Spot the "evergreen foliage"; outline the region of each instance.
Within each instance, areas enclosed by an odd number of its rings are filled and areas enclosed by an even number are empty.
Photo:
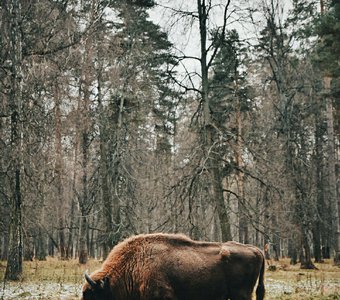
[[[315,33],[319,36],[319,40],[317,45],[316,54],[314,59],[322,73],[326,76],[330,76],[336,78],[340,76],[340,9],[340,5],[339,1],[332,0],[322,16],[317,20]]]

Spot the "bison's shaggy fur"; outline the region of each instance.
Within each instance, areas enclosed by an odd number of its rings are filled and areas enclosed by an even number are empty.
[[[257,300],[262,300],[264,296],[264,258],[262,252],[256,247],[233,242],[219,243],[194,241],[184,235],[172,234],[145,234],[131,237],[114,247],[100,269],[85,277],[87,281],[83,287],[83,300],[162,300],[198,300],[202,299],[219,300],[229,299],[236,300],[250,300],[256,281],[259,280],[256,292]]]

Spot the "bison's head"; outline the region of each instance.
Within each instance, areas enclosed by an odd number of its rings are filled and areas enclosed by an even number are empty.
[[[111,291],[108,277],[104,277],[103,279],[95,280],[91,279],[91,278],[86,272],[85,275],[86,282],[83,286],[82,293],[82,300],[104,300],[113,299],[113,296],[111,295]]]

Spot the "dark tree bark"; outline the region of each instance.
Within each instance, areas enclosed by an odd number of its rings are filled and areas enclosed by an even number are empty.
[[[82,212],[82,214],[80,222],[80,226],[79,249],[79,263],[82,264],[86,264],[88,260],[87,238],[88,230],[88,225],[87,214],[86,212]]]
[[[61,108],[61,99],[59,89],[58,82],[56,82],[55,93],[55,138],[56,160],[55,166],[56,180],[56,188],[58,205],[57,210],[58,226],[59,244],[58,242],[59,247],[59,251],[61,259],[66,259],[66,251],[64,225],[64,203],[65,203],[63,195],[63,183],[62,176],[63,172],[62,151],[62,141],[61,143],[62,136],[61,129],[62,131]]]
[[[340,267],[340,198],[340,194],[338,190],[337,178],[336,171],[336,167],[338,163],[336,158],[335,145],[334,127],[333,104],[333,100],[331,96],[331,84],[334,76],[330,69],[332,66],[326,63],[326,68],[324,65],[323,72],[323,83],[326,106],[327,135],[327,146],[328,162],[328,166],[327,170],[329,175],[328,180],[329,187],[328,194],[332,208],[333,217],[332,215],[333,222],[332,225],[335,234],[334,241],[334,248],[335,252],[334,263]],[[324,0],[320,0],[321,15],[324,15],[326,11],[325,6]],[[337,48],[332,45],[331,47],[332,51]],[[325,37],[321,36],[321,38],[323,41]],[[333,9],[337,10],[336,9],[335,4]]]
[[[109,134],[108,123],[109,121],[107,117],[103,106],[102,91],[101,87],[102,85],[102,75],[101,77],[102,70],[100,67],[97,71],[98,102],[98,109],[100,117],[99,123],[100,145],[99,144],[100,152],[99,173],[101,185],[101,193],[103,209],[103,225],[104,223],[103,233],[101,234],[102,246],[103,258],[105,259],[111,249],[112,245],[109,238],[112,233],[112,207],[109,186],[109,150],[108,152],[109,142],[108,136]],[[98,58],[99,62],[100,60],[99,56]]]
[[[325,225],[327,222],[327,218],[323,218],[326,209],[324,198],[324,192],[325,194],[323,183],[324,173],[322,163],[324,161],[322,145],[322,138],[323,134],[322,123],[322,119],[319,113],[322,108],[318,100],[319,99],[315,99],[315,104],[316,108],[315,115],[315,157],[314,159],[316,168],[316,172],[315,176],[316,180],[316,191],[317,195],[316,204],[317,213],[314,220],[313,225],[312,234],[313,232],[313,240],[314,256],[315,262],[323,262],[322,255],[322,248],[321,239],[323,228],[328,227],[322,225],[322,221]]]
[[[66,250],[66,259],[70,259],[73,257],[73,253],[74,235],[74,227],[76,224],[76,222],[74,222],[75,216],[75,201],[72,197],[71,203],[70,222],[70,227],[68,236],[68,240]]]
[[[0,259],[2,260],[6,260],[8,256],[9,237],[7,231],[4,235],[2,240],[3,242],[1,250],[2,250],[1,253],[1,257]]]
[[[334,262],[335,264],[340,266],[340,226],[339,197],[337,189],[336,167],[335,146],[334,130],[333,111],[333,104],[330,95],[331,82],[332,78],[330,77],[324,77],[324,86],[326,93],[326,108],[327,130],[327,138],[328,170],[328,177],[329,187],[328,194],[332,207],[333,217],[332,215],[334,232],[335,233],[334,244],[335,253]]]
[[[323,262],[322,258],[321,249],[321,235],[320,226],[320,222],[315,222],[313,226],[312,235],[313,233],[313,243],[314,257],[314,261],[318,263],[319,263]]]
[[[237,173],[237,179],[239,202],[238,206],[239,222],[239,242],[247,244],[249,243],[248,222],[244,200],[245,200],[244,181],[244,174],[243,172],[244,164],[242,156],[243,147],[242,134],[242,124],[241,105],[239,97],[237,97],[236,121],[237,131],[237,135],[235,155],[237,167],[238,168]],[[238,79],[235,75],[235,95],[238,91]]]
[[[89,194],[89,161],[90,139],[90,99],[91,93],[90,89],[91,81],[91,76],[90,72],[92,69],[92,39],[87,37],[85,44],[85,56],[83,61],[80,86],[80,90],[78,104],[79,105],[78,110],[79,116],[81,120],[78,124],[80,143],[81,159],[81,193],[79,197],[79,203],[81,215],[79,227],[80,227],[79,234],[79,264],[86,264],[88,259],[88,251],[87,247],[88,235],[88,215],[91,210],[92,206],[90,203]]]
[[[306,233],[302,235],[302,242],[301,240],[302,246],[301,264],[301,268],[304,269],[317,269],[313,263],[312,261],[312,257],[310,249],[310,245],[307,238],[307,234]]]
[[[85,125],[82,131],[81,145],[82,153],[82,179],[81,181],[82,185],[82,189],[80,203],[80,208],[81,214],[79,235],[79,264],[86,264],[88,259],[88,251],[87,247],[88,235],[88,215],[90,211],[92,206],[90,203],[88,187],[89,182],[88,179],[88,174],[89,152],[89,142],[88,121],[88,104],[89,98],[86,99],[84,104],[85,112]],[[89,96],[86,92],[85,95]]]
[[[9,105],[11,124],[11,142],[10,175],[10,187],[11,211],[10,215],[11,219],[9,235],[9,246],[7,264],[5,275],[6,280],[19,280],[22,273],[23,245],[22,228],[22,192],[21,183],[23,174],[22,171],[22,123],[21,125],[22,107],[22,39],[20,26],[21,22],[21,6],[20,1],[9,0],[3,2],[3,22],[4,28],[2,28],[7,34],[7,41],[9,46],[8,51],[8,57],[11,62],[10,67],[11,78],[10,79]]]
[[[46,242],[47,238],[45,234],[44,233],[43,229],[39,225],[36,241],[36,256],[35,254],[36,259],[40,260],[46,260],[47,252],[47,247]]]
[[[54,257],[55,253],[55,247],[54,242],[51,237],[49,237],[48,242],[48,254],[49,256]],[[49,234],[53,235],[53,231]]]
[[[293,234],[288,240],[288,255],[291,259],[290,260],[290,264],[292,265],[296,265],[298,262],[298,253],[297,248],[298,250],[297,241],[297,237]]]

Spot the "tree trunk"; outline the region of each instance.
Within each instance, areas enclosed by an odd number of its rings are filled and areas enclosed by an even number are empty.
[[[207,8],[204,0],[197,0],[197,6],[199,18],[200,40],[201,56],[200,60],[201,70],[201,76],[202,88],[201,93],[203,109],[203,114],[204,122],[202,130],[203,139],[204,155],[206,156],[211,185],[211,198],[215,201],[219,217],[222,237],[222,241],[231,240],[231,232],[227,209],[224,198],[222,180],[221,169],[222,165],[218,150],[214,141],[214,129],[211,118],[210,102],[208,93],[209,89],[207,55],[206,43],[207,41]]]
[[[76,122],[75,142],[74,149],[73,166],[72,183],[72,187],[73,191],[76,191],[76,183],[78,179],[78,170],[77,172],[78,164],[80,143],[80,139],[79,137],[81,133],[80,130],[80,122]],[[69,243],[68,245],[69,255],[73,256],[73,252],[71,252],[73,249],[74,242],[71,238],[73,235],[77,245],[80,228],[78,227],[78,230],[73,232],[72,227],[72,225],[71,225],[71,229],[69,237]],[[76,200],[72,198],[71,216],[76,216],[75,215],[76,207]],[[81,101],[79,96],[78,103],[77,113],[80,114]],[[76,226],[80,226],[80,222],[74,222],[72,217],[72,219],[71,224],[77,224],[78,225]],[[79,206],[81,209],[81,200],[77,197]],[[77,247],[76,246],[75,252],[77,251]]]
[[[312,232],[313,234],[313,241],[314,257],[314,261],[318,263],[319,263],[323,262],[321,252],[321,239],[320,226],[320,222],[316,221],[314,224]]]
[[[56,83],[55,92],[55,120],[56,124],[55,131],[55,138],[56,160],[55,168],[56,180],[56,185],[58,206],[57,211],[58,223],[59,247],[59,251],[61,259],[65,259],[66,255],[65,248],[65,243],[64,220],[64,207],[63,190],[62,171],[63,173],[62,152],[62,145],[61,140],[62,136],[61,131],[61,110],[60,108],[61,104],[61,100],[59,90],[58,83]]]
[[[80,224],[80,229],[79,248],[79,263],[82,264],[86,264],[88,260],[87,240],[87,216],[85,212],[83,212],[81,217]]]
[[[22,60],[21,52],[22,54],[21,19],[21,10],[20,1],[10,0],[4,2],[4,14],[8,14],[4,18],[7,23],[8,28],[2,28],[8,33],[9,47],[8,51],[11,64],[11,82],[9,94],[9,106],[11,118],[11,156],[10,172],[11,210],[10,214],[11,220],[9,234],[9,246],[7,264],[5,275],[6,280],[19,280],[22,273],[23,246],[22,233],[22,192],[21,188],[22,172],[22,126],[21,122],[22,94],[22,72],[21,68]]]
[[[10,207],[9,202],[6,195],[8,190],[7,181],[5,174],[0,174],[0,202],[2,206],[3,210],[1,210],[2,214],[2,224],[9,224],[10,218],[9,220],[8,214],[10,211]],[[0,260],[3,261],[7,260],[8,254],[9,230],[5,226],[1,226],[3,229],[0,234]],[[8,155],[5,155],[5,150],[6,146],[1,141],[0,148],[0,153],[3,153],[0,156],[0,170],[5,170],[6,161],[8,160]],[[7,130],[7,126],[5,120],[0,117],[0,141],[4,140],[5,133]],[[0,102],[0,111],[5,111],[5,103],[1,104]],[[1,32],[0,35],[1,38]]]
[[[93,43],[91,38],[87,38],[85,42],[85,55],[83,63],[82,76],[82,81],[80,87],[80,94],[78,112],[82,122],[79,124],[80,134],[80,148],[82,152],[81,161],[82,178],[81,183],[81,196],[79,200],[81,214],[79,246],[79,263],[84,264],[87,262],[88,257],[87,240],[88,242],[87,235],[88,214],[91,210],[92,206],[91,201],[89,198],[89,178],[88,180],[89,170],[88,166],[89,164],[90,132],[91,124],[90,108],[92,75],[91,76],[93,53]]]
[[[335,251],[335,255],[334,260],[335,264],[340,266],[340,226],[339,203],[339,196],[337,193],[336,164],[337,165],[335,153],[334,125],[333,124],[333,107],[332,100],[329,94],[330,94],[331,83],[332,77],[324,77],[324,86],[326,93],[326,108],[327,128],[328,164],[328,170],[329,178],[328,176],[329,186],[329,196],[330,202],[333,207],[332,211],[333,213],[333,226],[335,234],[334,245]]]
[[[305,231],[305,229],[302,229],[302,246],[303,254],[301,260],[301,269],[317,269],[313,263],[312,264],[312,259],[309,242],[308,241],[307,234]]]
[[[288,256],[291,258],[290,263],[292,265],[296,265],[298,261],[297,241],[297,239],[295,235],[293,234],[291,238],[288,239]]]
[[[316,169],[315,175],[316,179],[316,207],[317,213],[314,220],[313,225],[312,231],[313,235],[314,257],[315,261],[319,263],[323,261],[322,258],[322,253],[321,251],[322,247],[321,242],[321,238],[322,228],[326,228],[321,224],[327,222],[327,218],[324,218],[324,213],[327,209],[324,202],[324,193],[323,176],[324,178],[323,164],[322,137],[323,133],[322,126],[322,119],[319,112],[322,108],[317,98],[316,100],[315,123],[315,158],[314,158]],[[321,222],[320,218],[324,220]]]
[[[275,261],[279,261],[281,249],[280,244],[280,233],[279,226],[277,221],[277,217],[278,218],[276,214],[272,214],[271,219],[272,227],[274,231],[272,236],[273,246],[274,259]]]
[[[243,143],[242,142],[242,119],[241,114],[240,99],[237,99],[237,108],[236,117],[237,135],[235,155],[237,167],[238,168],[237,173],[237,181],[239,201],[238,200],[239,228],[239,242],[249,244],[248,227],[248,222],[246,213],[246,209],[244,199],[245,201],[244,184],[244,175],[243,170],[244,164],[242,156]],[[238,90],[237,75],[235,79],[236,83],[235,86],[236,94]]]
[[[0,260],[4,261],[5,260],[7,259],[8,255],[9,239],[8,232],[5,232],[2,240],[3,242],[1,249],[2,250],[1,253]]]
[[[74,236],[73,232],[74,230],[73,228],[75,224],[74,220],[75,216],[75,202],[73,198],[72,197],[71,204],[71,214],[70,227],[68,236],[68,240],[66,250],[66,259],[70,259],[72,258],[73,246],[73,240]]]
[[[54,253],[55,249],[54,248],[55,246],[52,238],[50,237],[49,236],[48,243],[48,255],[52,257],[54,257]],[[53,235],[53,230],[51,233],[52,237]]]
[[[102,102],[101,83],[101,71],[100,69],[97,76],[98,98],[98,109],[100,117],[99,123],[100,137],[100,160],[99,164],[100,168],[99,170],[101,185],[101,193],[103,209],[103,223],[104,225],[103,232],[101,235],[103,256],[104,260],[106,258],[109,252],[112,245],[109,238],[112,233],[112,210],[111,199],[109,189],[109,172],[108,163],[109,153],[108,148],[109,144],[107,124],[108,120],[105,116],[106,116]]]
[[[36,259],[41,260],[46,260],[46,238],[43,232],[43,229],[39,226],[37,239],[36,244]]]
[[[24,245],[23,250],[23,259],[26,261],[32,261],[34,256],[34,245],[32,239],[32,237],[26,234],[23,239]]]
[[[88,178],[87,174],[88,170],[88,134],[86,129],[83,129],[82,136],[82,173],[83,171],[82,178],[82,194],[80,202],[81,216],[80,227],[79,250],[79,263],[83,264],[87,263],[88,256],[87,243],[87,227],[88,219],[87,221],[89,208],[88,185]]]
[[[107,156],[106,145],[103,144],[102,135],[103,133],[101,132],[100,150],[101,154],[100,161],[100,175],[102,191],[101,191],[103,210],[103,219],[104,225],[102,237],[101,236],[102,242],[103,258],[105,259],[110,251],[111,245],[109,238],[112,231],[112,208],[111,204],[109,190],[108,181],[107,174],[108,176],[107,163]]]
[[[331,95],[330,97],[332,77],[326,75],[323,79],[323,85],[325,90],[326,100],[326,111],[327,127],[327,131],[328,143],[327,141],[328,155],[329,191],[329,195],[330,202],[332,206],[333,218],[332,216],[333,221],[332,225],[334,229],[335,235],[334,244],[335,252],[334,263],[340,267],[340,211],[339,213],[340,205],[340,201],[338,193],[336,175],[336,165],[337,167],[335,152],[334,126],[333,121],[333,105]],[[320,0],[321,15],[323,15],[325,11],[324,1]]]
[[[230,225],[229,218],[227,212],[227,207],[226,207],[223,193],[222,178],[220,169],[219,165],[218,165],[214,167],[210,166],[210,170],[211,170],[213,176],[212,189],[212,199],[215,199],[215,201],[219,218],[221,229],[222,241],[230,241],[232,238]]]

